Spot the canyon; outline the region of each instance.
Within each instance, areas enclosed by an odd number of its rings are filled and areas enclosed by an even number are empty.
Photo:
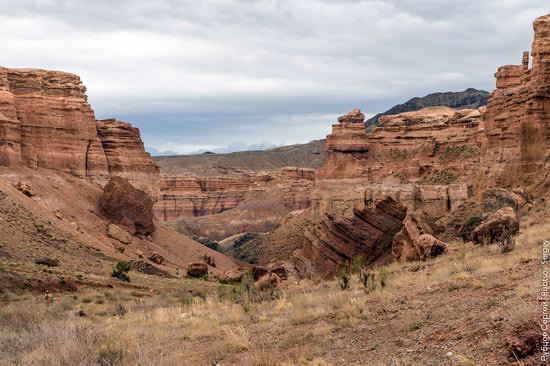
[[[49,70],[0,68],[0,320],[0,364],[61,364],[60,358],[88,360],[65,364],[175,364],[254,365],[263,364],[338,365],[364,364],[365,360],[379,365],[473,365],[472,358],[484,365],[534,364],[540,352],[540,307],[547,300],[533,274],[541,272],[540,250],[549,236],[548,202],[550,190],[550,14],[535,20],[532,50],[523,54],[522,64],[502,66],[495,73],[496,89],[488,95],[471,89],[459,95],[438,93],[427,97],[437,101],[461,100],[455,106],[432,105],[418,110],[428,101],[416,98],[370,120],[357,108],[336,119],[326,140],[256,152],[153,158],[145,149],[139,129],[118,119],[96,119],[81,79],[74,74]]]
[[[22,184],[15,171],[22,171],[25,179],[51,172],[82,180],[96,193],[113,177],[123,177],[150,196],[159,230],[177,230],[195,247],[205,249],[185,236],[219,240],[246,233],[263,233],[244,245],[262,247],[261,264],[283,259],[303,267],[314,268],[328,276],[355,259],[370,263],[387,262],[402,258],[424,259],[425,250],[417,246],[419,237],[439,254],[445,246],[438,226],[466,205],[480,201],[484,192],[496,186],[510,190],[525,186],[539,197],[547,194],[550,129],[548,96],[550,85],[550,18],[545,15],[534,22],[535,38],[531,53],[524,53],[522,64],[503,66],[496,71],[496,90],[489,95],[487,106],[472,108],[465,102],[457,109],[441,106],[377,117],[377,124],[367,128],[363,111],[356,109],[338,118],[322,150],[318,141],[310,144],[306,153],[299,154],[296,147],[272,149],[262,156],[252,153],[213,157],[165,157],[153,159],[145,150],[139,130],[128,123],[114,119],[96,120],[80,78],[70,73],[32,69],[0,69],[0,167],[6,180],[15,185]],[[431,223],[418,232],[411,224],[425,215]],[[454,228],[446,228],[447,237],[460,228],[456,217]],[[278,245],[285,248],[286,257],[276,256]],[[474,98],[471,105],[484,104]],[[246,162],[245,155],[255,156]],[[291,162],[305,165],[289,166]]]

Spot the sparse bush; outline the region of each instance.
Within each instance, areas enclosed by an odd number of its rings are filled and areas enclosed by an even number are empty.
[[[261,303],[259,302],[274,300],[280,298],[281,294],[281,290],[275,286],[265,286],[261,288],[254,287],[254,279],[251,272],[247,271],[243,276],[239,284],[235,285],[220,284],[217,289],[218,298],[223,301],[225,300],[242,305],[246,308],[252,303]]]
[[[460,235],[464,242],[467,242],[472,240],[472,234],[476,227],[480,225],[483,220],[484,219],[482,215],[478,214],[474,214],[466,219],[462,226],[462,228],[460,232]]]
[[[350,287],[351,276],[350,272],[347,268],[343,267],[341,267],[338,272],[337,275],[338,282],[342,290],[348,290]]]
[[[364,268],[359,273],[359,278],[366,292],[369,293],[375,290],[376,289],[375,276],[374,272]]]
[[[515,249],[516,241],[515,237],[513,235],[511,230],[505,229],[502,232],[498,245],[502,254],[505,254],[510,252],[514,250]]]
[[[114,314],[119,317],[123,317],[126,315],[127,311],[127,310],[123,304],[119,303],[117,305],[116,303]]]
[[[126,352],[123,347],[113,342],[105,342],[98,347],[97,354],[98,358],[97,359],[99,366],[116,366],[123,365],[123,360]]]
[[[126,282],[130,282],[130,278],[127,273],[131,270],[131,266],[128,262],[124,261],[118,261],[115,267],[112,272],[111,276],[118,279]]]
[[[381,267],[378,271],[380,285],[382,289],[386,287],[388,282],[390,273],[386,267]]]

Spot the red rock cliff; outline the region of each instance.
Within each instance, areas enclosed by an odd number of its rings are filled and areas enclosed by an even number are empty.
[[[536,19],[533,26],[535,34],[531,55],[533,67],[529,68],[529,53],[524,53],[522,65],[510,65],[499,68],[495,75],[497,82],[497,89],[490,95],[487,110],[487,118],[485,127],[486,145],[486,160],[500,165],[500,170],[494,174],[494,183],[500,185],[511,185],[516,184],[521,180],[525,183],[532,183],[540,178],[540,172],[546,170],[549,158],[550,135],[550,14]]]
[[[204,216],[223,212],[235,208],[250,194],[261,192],[265,192],[270,189],[289,190],[289,193],[285,195],[285,202],[280,202],[295,210],[305,208],[310,206],[309,189],[303,189],[299,182],[312,182],[314,178],[314,170],[302,168],[288,167],[278,172],[243,173],[240,177],[208,177],[186,176],[170,176],[166,175],[161,178],[159,199],[154,207],[156,217],[161,220],[168,221],[185,218]]]
[[[110,175],[153,174],[158,174],[158,170],[148,154],[144,150],[138,130],[125,123],[113,121],[96,123],[94,112],[87,100],[86,90],[78,76],[69,73],[34,69],[9,69],[0,67],[0,166],[15,166],[22,165],[34,168],[41,168],[61,170],[83,177],[106,178]]]

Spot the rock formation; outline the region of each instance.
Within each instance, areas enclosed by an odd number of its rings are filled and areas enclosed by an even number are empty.
[[[403,228],[393,237],[392,248],[392,255],[396,260],[405,261],[425,260],[425,259],[439,255],[447,251],[447,244],[437,239],[438,230],[435,221],[422,210],[417,210],[407,215],[403,223]]]
[[[377,125],[381,117],[387,115],[394,115],[407,112],[417,111],[429,107],[444,106],[459,109],[476,109],[485,106],[487,103],[489,92],[482,90],[478,90],[470,88],[461,92],[454,92],[436,93],[430,94],[424,97],[415,97],[404,103],[395,106],[385,112],[376,115],[365,122],[367,128]]]
[[[359,261],[368,265],[376,262],[391,259],[392,240],[395,234],[402,228],[407,209],[403,205],[389,197],[372,202],[362,209],[354,209],[352,217],[334,216],[327,214],[319,224],[308,227],[304,233],[306,239],[304,247],[296,256],[304,262],[308,261],[313,262],[316,269],[328,277],[335,274],[339,267],[351,265],[353,261]]]
[[[103,214],[110,220],[116,224],[122,226],[131,233],[136,233],[142,235],[147,235],[155,231],[153,208],[153,202],[149,196],[144,192],[134,188],[126,178],[120,177],[113,177],[105,187],[103,194],[100,199],[100,207]]]
[[[154,207],[157,218],[164,221],[170,221],[178,219],[211,215],[227,211],[235,208],[249,197],[258,197],[260,193],[275,189],[285,192],[279,204],[287,206],[291,211],[309,207],[310,203],[308,189],[312,184],[315,174],[314,170],[305,168],[288,167],[276,172],[243,173],[239,176],[229,177],[168,176],[162,176],[160,183],[160,195]]]
[[[38,167],[63,170],[83,176],[107,174],[107,166],[105,155],[100,153],[101,144],[97,136],[94,114],[85,94],[86,90],[78,76],[68,73],[29,69],[12,69],[0,68],[0,164],[4,166],[13,166],[24,165],[34,168]],[[88,173],[88,166],[93,169]]]
[[[159,169],[152,160],[150,154],[145,152],[144,145],[141,139],[139,129],[135,128],[130,123],[114,120],[116,119],[98,120],[96,124],[98,136],[101,142],[106,158],[109,172],[112,174],[130,176],[142,176],[155,175],[159,173]]]
[[[550,118],[548,114],[550,107],[548,96],[550,89],[550,14],[539,18],[533,23],[535,35],[531,53],[532,59],[532,65],[529,69],[529,53],[524,53],[522,65],[510,65],[499,68],[495,75],[497,82],[497,89],[490,95],[487,110],[487,117],[485,125],[486,149],[486,160],[500,164],[502,168],[494,174],[494,183],[500,185],[509,185],[516,184],[521,181],[525,183],[533,183],[540,178],[539,172],[547,168],[550,139]]]
[[[0,67],[0,166],[14,167],[21,166],[61,170],[83,177],[108,178],[111,174],[122,175],[136,173],[157,175],[158,171],[149,154],[145,153],[138,130],[125,123],[113,121],[96,122],[93,110],[87,101],[86,90],[78,76],[69,73],[34,69],[9,69]]]

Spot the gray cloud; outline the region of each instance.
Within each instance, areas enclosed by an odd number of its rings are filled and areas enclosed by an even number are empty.
[[[462,90],[468,87],[493,89],[493,72],[501,64],[520,63],[521,51],[529,49],[532,36],[531,20],[548,12],[548,1],[544,0],[419,0],[369,1],[287,0],[156,0],[81,1],[61,0],[0,0],[0,42],[2,49],[0,64],[9,67],[35,67],[70,71],[81,75],[96,113],[99,118],[114,116],[131,121],[141,129],[145,143],[153,149],[185,152],[222,147],[303,142],[324,137],[336,116],[358,106],[370,114],[382,111],[411,97],[438,91]]]

